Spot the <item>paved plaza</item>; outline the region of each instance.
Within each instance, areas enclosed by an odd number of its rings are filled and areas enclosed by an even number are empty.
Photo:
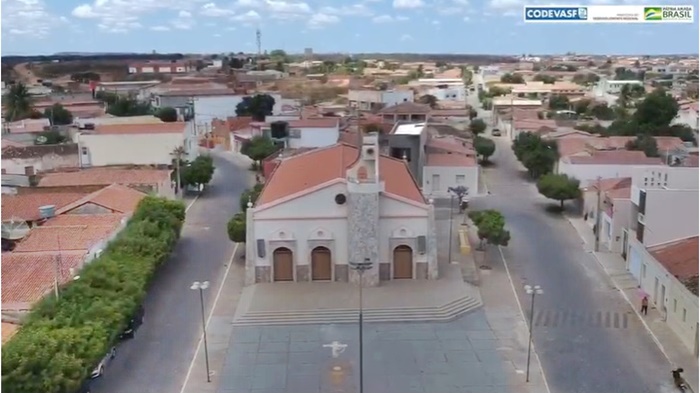
[[[452,322],[440,323],[367,323],[364,330],[365,353],[364,360],[364,390],[368,392],[395,393],[498,393],[521,392],[525,370],[519,370],[500,353],[503,345],[494,335],[481,309]],[[260,326],[234,328],[223,369],[218,377],[218,393],[358,393],[358,326],[349,324],[335,325]],[[332,352],[334,342],[346,347],[334,358]]]

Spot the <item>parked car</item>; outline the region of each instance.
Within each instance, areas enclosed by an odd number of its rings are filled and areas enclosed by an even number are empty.
[[[120,336],[120,339],[126,339],[135,337],[136,330],[142,325],[144,318],[145,314],[145,310],[143,306],[139,306],[139,307],[134,315],[130,320],[127,325],[127,326]]]
[[[104,356],[93,370],[91,374],[92,379],[100,377],[103,375],[105,370],[111,362],[116,356],[116,347],[112,347],[108,353]]]
[[[494,136],[501,136],[501,131],[499,129],[495,128],[494,128],[491,133],[493,137]]]

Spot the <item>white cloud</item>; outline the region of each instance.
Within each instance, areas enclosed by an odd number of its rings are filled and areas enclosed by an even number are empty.
[[[370,16],[374,12],[365,5],[361,3],[357,4],[349,5],[345,5],[338,7],[323,7],[319,9],[319,12],[326,14],[333,15],[364,16]]]
[[[423,7],[425,5],[423,1],[424,0],[393,0],[393,7],[396,8],[404,8],[408,9],[417,8]]]
[[[48,36],[51,30],[69,21],[64,17],[58,18],[48,13],[45,2],[41,0],[2,0],[2,12],[1,19],[2,31],[12,35],[20,35],[41,38]]]
[[[238,15],[232,18],[233,20],[242,22],[246,23],[250,23],[258,21],[262,18],[261,17],[259,13],[253,10],[251,10],[243,14],[239,15]]]
[[[150,28],[150,30],[155,31],[159,31],[163,32],[172,30],[169,28],[171,27],[160,25],[156,26],[154,26]]]
[[[330,15],[321,13],[315,13],[311,18],[308,23],[308,27],[313,29],[317,29],[322,28],[328,25],[334,24],[340,22],[340,18],[334,15]]]
[[[414,38],[410,35],[408,34],[404,34],[400,37],[400,41],[408,41],[413,39]]]
[[[437,26],[441,24],[442,23],[438,20],[432,20],[431,24]]]
[[[307,3],[301,2],[289,2],[277,0],[238,0],[235,4],[236,8],[261,11],[265,15],[275,19],[290,20],[308,18],[312,11],[311,7]]]
[[[468,16],[466,16],[462,19],[466,22],[470,21],[470,17]]]
[[[207,3],[202,6],[200,10],[200,14],[205,16],[214,17],[220,17],[229,16],[234,14],[233,10],[218,7],[215,3]]]
[[[158,0],[94,0],[94,2],[81,4],[73,9],[72,14],[74,17],[84,19],[96,19],[100,29],[107,31],[119,32],[140,27],[139,21],[142,16],[150,14],[161,14],[164,12],[168,12],[174,9],[181,10],[179,20],[170,23],[183,26],[187,25],[191,26],[195,23],[194,21],[184,22],[184,18],[191,18],[192,16],[190,11],[196,9],[200,4],[208,2],[205,0],[170,0],[166,1]],[[19,0],[22,1],[37,1],[35,0]]]
[[[405,16],[393,16],[385,14],[373,18],[372,21],[375,23],[389,23],[399,21],[405,21],[409,20],[409,18]]]

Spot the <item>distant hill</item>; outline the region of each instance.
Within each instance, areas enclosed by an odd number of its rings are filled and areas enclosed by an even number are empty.
[[[184,58],[184,55],[179,53],[164,54],[124,53],[102,53],[90,54],[92,53],[74,54],[56,54],[49,56],[2,56],[2,63],[5,65],[12,65],[29,62],[49,62],[57,60],[60,61],[99,61],[103,60],[118,61],[141,60],[179,60]]]

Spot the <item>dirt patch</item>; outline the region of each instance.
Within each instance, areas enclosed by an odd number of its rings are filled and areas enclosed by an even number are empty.
[[[307,80],[299,81],[300,80],[293,81],[282,81],[275,83],[271,90],[279,92],[284,98],[297,99],[303,100],[305,104],[310,105],[322,102],[336,100],[340,95],[348,94],[348,87],[334,85],[324,84],[318,81],[311,81]]]
[[[76,73],[94,72],[100,74],[108,74],[113,78],[125,78],[128,74],[128,66],[127,62],[121,61],[64,61],[66,62],[48,63],[43,63],[29,64],[30,70],[36,75],[41,78],[50,79],[54,79],[69,76]]]

